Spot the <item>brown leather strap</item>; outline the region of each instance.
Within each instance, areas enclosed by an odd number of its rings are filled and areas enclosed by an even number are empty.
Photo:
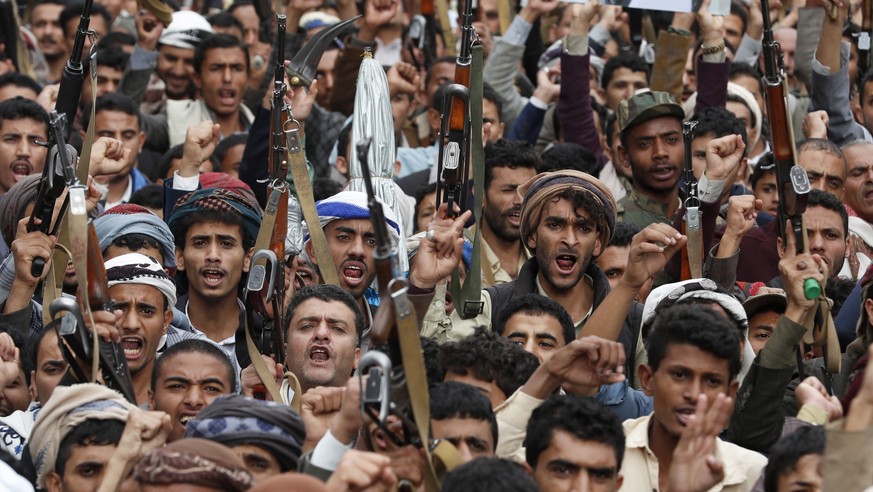
[[[308,173],[301,140],[299,136],[299,130],[296,128],[286,131],[287,147],[291,164],[290,168],[293,179],[294,185],[304,218],[308,226],[310,238],[323,282],[330,285],[339,285],[338,273],[323,230],[320,225],[311,184]]]

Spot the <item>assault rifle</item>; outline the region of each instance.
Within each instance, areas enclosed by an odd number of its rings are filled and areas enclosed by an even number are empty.
[[[454,205],[458,204],[461,212],[467,209],[468,182],[470,161],[469,157],[471,130],[470,99],[470,84],[472,64],[472,45],[475,32],[472,26],[473,19],[472,10],[473,0],[467,0],[462,18],[461,43],[456,63],[454,83],[446,87],[440,130],[436,203],[440,204],[444,202],[448,204],[447,211],[448,217],[455,217],[460,213],[455,211]]]
[[[108,387],[120,392],[130,403],[137,404],[126,359],[122,348],[114,342],[101,339],[87,328],[78,304],[75,299],[68,297],[59,297],[50,304],[50,312],[53,318],[63,311],[67,313],[59,319],[57,327],[60,347],[63,355],[69,366],[70,375],[77,382],[95,380],[97,375],[93,374],[89,378],[85,368],[92,367],[95,361],[104,384]],[[79,294],[87,297],[89,306],[93,310],[113,311],[113,304],[109,296],[104,262],[93,224],[89,224],[87,236],[87,264],[88,290]]]
[[[46,144],[50,150],[46,159],[38,187],[37,197],[27,227],[28,232],[38,230],[47,235],[58,236],[59,228],[68,204],[69,198],[65,199],[60,212],[54,222],[52,220],[57,200],[62,196],[65,188],[75,177],[74,165],[78,155],[72,146],[65,143],[64,130],[67,126],[67,115],[54,110],[50,116],[49,139]],[[37,257],[32,261],[31,274],[37,278],[42,275],[47,259]],[[37,219],[41,220],[39,224],[35,224]]]
[[[684,122],[683,129],[683,134],[685,151],[684,176],[686,191],[684,205],[686,210],[681,232],[689,238],[682,252],[681,275],[679,280],[685,280],[702,277],[703,254],[702,224],[700,210],[701,203],[698,195],[697,180],[693,172],[691,143],[694,137],[694,128],[698,125],[696,121]]]
[[[287,172],[287,149],[283,146],[284,132],[283,127],[288,111],[284,98],[287,87],[285,81],[284,50],[286,19],[285,14],[277,14],[277,57],[274,70],[274,83],[271,113],[270,159],[271,167],[271,177],[264,217],[256,242],[257,251],[252,258],[250,271],[246,287],[246,297],[251,309],[247,310],[247,317],[256,311],[265,321],[260,340],[255,341],[261,354],[274,356],[276,361],[285,361],[283,336],[285,296],[284,267],[285,243],[288,227],[287,222],[289,187],[285,179]]]
[[[94,36],[94,32],[89,30],[91,12],[93,0],[85,0],[71,53],[62,73],[55,110],[59,113],[66,116],[66,122],[63,134],[63,142],[67,141],[71,134],[73,122],[76,116],[85,77],[85,71],[81,60],[84,49],[85,40],[87,36]]]
[[[770,129],[771,143],[776,169],[779,202],[777,218],[780,234],[784,244],[788,244],[785,225],[789,220],[794,234],[797,253],[808,252],[808,241],[803,219],[803,214],[807,206],[808,194],[811,188],[806,171],[797,165],[793,131],[787,103],[787,82],[783,74],[783,63],[781,47],[774,39],[769,10],[768,0],[763,0],[761,5],[764,23],[763,41],[762,45],[765,69],[763,77]],[[804,286],[806,296],[810,299],[817,298],[821,293],[821,286],[813,279],[807,279]]]

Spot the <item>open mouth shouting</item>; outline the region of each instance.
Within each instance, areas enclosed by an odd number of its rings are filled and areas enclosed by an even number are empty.
[[[19,181],[25,177],[33,173],[33,166],[29,159],[17,159],[11,163],[10,170],[12,171],[15,182]]]
[[[225,106],[236,106],[237,100],[237,93],[236,89],[232,88],[223,88],[218,90],[218,95],[220,103]]]
[[[674,178],[676,174],[677,170],[674,166],[670,165],[668,166],[658,166],[651,168],[650,173],[653,178],[659,181],[667,181]]]
[[[679,422],[683,427],[687,426],[689,420],[695,413],[696,409],[694,405],[683,405],[675,410],[675,413]]]
[[[576,255],[571,253],[562,253],[555,256],[555,261],[559,273],[565,275],[569,275],[574,271],[577,264],[578,263]]]
[[[346,285],[350,288],[355,288],[360,286],[366,281],[366,265],[362,262],[354,260],[348,260],[341,266],[341,274]]]
[[[520,227],[520,220],[521,210],[519,206],[519,208],[515,208],[511,210],[511,211],[507,213],[507,219],[510,224],[515,227]]]
[[[226,273],[222,270],[218,268],[211,267],[207,267],[200,270],[201,277],[202,277],[206,285],[210,287],[215,287],[221,284],[222,280],[226,277]]]
[[[184,411],[180,413],[178,420],[182,427],[185,427],[189,421],[196,417],[197,413],[198,412]]]
[[[129,364],[130,363],[138,360],[143,356],[144,346],[144,341],[142,338],[135,336],[123,336],[121,339],[121,346],[124,352],[125,357]]]
[[[329,364],[331,360],[330,348],[323,345],[314,345],[309,349],[308,358],[309,363],[315,366],[325,366]]]

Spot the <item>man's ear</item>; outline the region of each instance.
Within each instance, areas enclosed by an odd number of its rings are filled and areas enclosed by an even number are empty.
[[[784,247],[783,241],[781,236],[777,236],[776,240],[776,244],[777,248],[776,248],[779,258],[782,258],[785,252]],[[774,220],[778,220],[778,217],[774,219]]]
[[[202,80],[199,74],[195,71],[192,75],[192,81],[194,84],[198,92],[202,89]]]
[[[255,251],[254,247],[248,249],[245,256],[243,268],[243,272],[248,273],[250,269],[252,257]]]
[[[527,462],[523,462],[522,465],[525,471],[528,475],[533,476],[534,472],[534,471],[531,467]]]
[[[313,265],[318,265],[318,261],[317,257],[314,253],[312,242],[311,240],[305,243],[305,249],[309,258]]]
[[[439,112],[433,108],[429,108],[427,113],[428,117],[428,122],[431,128],[432,132],[438,132],[441,124],[441,116]]]
[[[335,165],[338,172],[348,179],[349,176],[349,166],[348,161],[345,157],[341,156],[337,156]]]
[[[163,328],[162,335],[166,335],[169,327],[173,319],[173,306],[169,306],[169,307],[164,313],[164,323]]]
[[[598,239],[595,244],[592,257],[597,258],[602,254],[603,250],[602,241]]]
[[[62,480],[60,476],[55,471],[51,471],[46,478],[46,488],[47,492],[60,492],[62,489]]]
[[[155,411],[156,409],[155,397],[154,392],[151,388],[149,388],[147,394],[148,392],[148,409],[151,411]]]
[[[36,371],[31,369],[30,374],[30,379],[31,383],[28,388],[29,394],[31,401],[38,401],[38,396],[35,381],[35,377]]]
[[[643,364],[638,367],[638,374],[641,386],[645,393],[649,396],[653,396],[653,389],[652,385],[653,373],[652,367],[647,364]]]
[[[739,380],[735,378],[734,379],[730,384],[728,390],[728,395],[725,395],[735,400],[735,397],[738,391],[739,385]]]
[[[622,143],[617,144],[617,153],[618,155],[616,160],[623,168],[627,169],[631,168],[628,154]]]
[[[183,252],[177,245],[175,248],[176,263],[177,271],[181,271],[181,272],[185,271]]]
[[[357,369],[361,356],[362,353],[360,348],[356,348],[355,351],[355,356],[354,365],[353,369]]]
[[[526,244],[531,251],[536,250],[537,236],[536,230],[535,230],[530,233],[530,234],[526,239]]]

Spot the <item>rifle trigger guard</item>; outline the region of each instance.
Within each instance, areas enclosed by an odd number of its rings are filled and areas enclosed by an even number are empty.
[[[250,261],[252,267],[248,276],[246,287],[247,293],[254,292],[262,292],[266,283],[267,291],[264,299],[269,302],[272,298],[275,289],[278,263],[276,255],[272,250],[262,249],[254,253]],[[269,264],[269,274],[267,267]]]
[[[363,383],[363,378],[359,378],[362,384],[360,402],[362,415],[374,417],[370,410],[374,407],[378,408],[378,424],[385,425],[391,409],[389,392],[391,384],[392,363],[388,355],[378,350],[370,350],[362,357],[359,364],[359,376],[370,375],[364,388]]]

